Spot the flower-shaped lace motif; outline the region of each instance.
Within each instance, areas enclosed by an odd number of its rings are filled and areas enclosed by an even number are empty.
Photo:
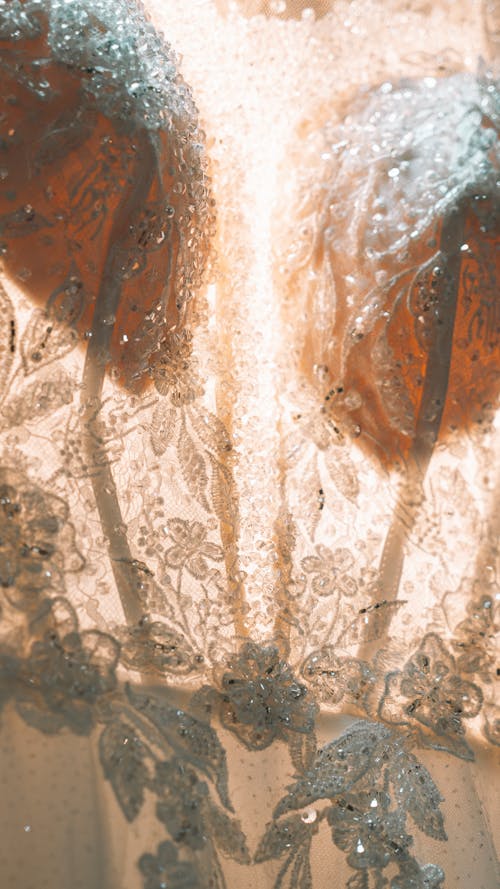
[[[76,613],[65,599],[58,598],[44,603],[33,625],[39,630],[41,638],[32,644],[30,654],[19,666],[16,703],[21,716],[32,725],[46,733],[55,733],[66,725],[77,734],[86,735],[91,731],[96,719],[96,704],[99,697],[113,690],[116,685],[115,670],[119,655],[119,645],[112,637],[94,630],[79,632]]]
[[[390,799],[389,795],[380,791],[352,793],[338,799],[333,807],[328,812],[328,821],[331,827],[334,843],[348,855],[347,860],[351,867],[358,869],[372,868],[383,869],[392,861],[404,859],[413,840],[405,831],[405,816],[402,810],[389,811]]]
[[[465,730],[461,720],[474,717],[479,713],[483,700],[481,688],[465,679],[457,672],[455,661],[436,634],[431,634],[425,636],[419,648],[407,662],[402,670],[390,673],[386,678],[385,690],[379,708],[380,717],[390,723],[401,725],[410,725],[418,730],[421,741],[428,746],[446,750],[465,759],[473,759],[473,754],[464,738]]]
[[[221,547],[208,541],[206,528],[199,522],[195,521],[191,522],[177,517],[168,521],[168,531],[175,544],[165,552],[165,560],[168,566],[175,569],[185,568],[192,576],[198,579],[205,579],[209,571],[208,561],[222,561],[225,556]]]
[[[171,841],[164,841],[158,847],[157,856],[149,853],[142,855],[139,861],[139,869],[145,878],[144,889],[192,889],[199,884],[199,875],[193,863],[186,861],[179,861],[177,848]]]
[[[278,739],[290,741],[290,733],[309,733],[314,728],[315,705],[305,686],[298,682],[288,664],[280,658],[277,647],[273,645],[263,646],[252,643],[246,643],[238,656],[231,661],[228,670],[222,675],[220,693],[220,715],[223,726],[232,731],[247,748],[255,750],[264,749]]]
[[[317,555],[304,558],[301,563],[303,570],[307,573],[312,575],[312,589],[316,595],[325,597],[335,595],[351,596],[355,594],[357,587],[356,580],[349,574],[354,564],[353,554],[347,548],[338,548],[333,552],[323,545],[318,545],[316,549]]]
[[[69,512],[67,505],[57,497],[47,494],[27,480],[21,472],[3,467],[0,471],[0,584],[8,601],[13,605],[24,608],[36,602],[43,590],[60,588],[61,578],[65,570],[78,570],[84,562],[75,546],[73,529],[68,520]]]

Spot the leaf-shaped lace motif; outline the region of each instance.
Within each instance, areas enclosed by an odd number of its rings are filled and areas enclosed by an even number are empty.
[[[250,855],[247,846],[245,836],[238,822],[228,816],[224,810],[210,803],[209,805],[208,818],[214,839],[220,851],[227,856],[241,864],[248,864],[250,861]]]
[[[219,418],[209,411],[201,410],[198,408],[193,408],[189,410],[189,418],[195,433],[208,450],[217,455],[231,451],[232,447],[231,441],[225,426]]]
[[[310,862],[310,840],[301,847],[290,854],[279,874],[275,885],[276,889],[312,889],[312,876]]]
[[[274,820],[270,822],[254,856],[255,863],[259,863],[279,857],[291,848],[295,848],[303,844],[310,837],[311,829],[298,814],[293,814],[278,822]]]
[[[208,480],[206,466],[204,458],[187,430],[185,422],[183,422],[181,428],[178,444],[178,453],[181,470],[185,482],[188,487],[191,494],[194,498],[208,512],[210,509],[206,495],[206,491]]]
[[[443,817],[438,805],[443,799],[429,773],[414,755],[400,748],[397,752],[390,764],[388,770],[391,781],[395,789],[401,796],[401,801],[420,829],[428,835],[439,840],[446,840],[447,836],[444,828]]]
[[[330,448],[325,454],[325,466],[332,481],[340,493],[348,500],[355,502],[359,493],[359,482],[357,473],[353,462],[348,453],[340,448]]]
[[[209,777],[216,786],[221,800],[227,808],[231,809],[227,788],[227,769],[225,752],[215,732],[209,725],[194,718],[184,711],[173,707],[166,703],[164,689],[158,688],[151,694],[135,691],[129,686],[128,691],[129,700],[135,708],[146,716],[160,731],[165,740],[173,750]]]
[[[117,722],[113,722],[107,725],[101,735],[99,743],[100,757],[105,777],[110,781],[118,801],[127,819],[131,822],[138,814],[144,801],[144,789],[151,784],[151,764],[154,760],[153,754],[147,744],[140,739],[136,728],[120,718]]]
[[[169,406],[163,399],[156,407],[153,413],[150,432],[151,444],[153,451],[156,456],[162,456],[165,452],[172,441],[176,431],[176,424],[178,413],[176,409]]]
[[[339,739],[327,744],[318,752],[313,766],[293,785],[289,788],[289,792],[278,805],[274,813],[276,817],[288,811],[303,808],[318,800],[332,797],[347,790],[359,781],[369,769],[374,767],[378,752],[385,747],[392,733],[385,727],[375,723],[357,723]]]
[[[21,353],[26,376],[51,362],[62,357],[71,351],[77,345],[78,337],[76,331],[58,322],[49,316],[47,312],[40,310],[35,310],[31,316],[21,342]]]
[[[268,824],[264,835],[255,854],[254,861],[259,863],[282,857],[286,854],[285,860],[279,872],[273,889],[312,889],[312,880],[309,857],[312,833],[317,831],[317,827],[313,827],[311,832],[311,825],[305,823],[300,815],[292,815],[279,822],[273,821]]]
[[[15,346],[15,317],[13,307],[11,301],[0,282],[0,393],[5,393],[8,389],[7,384],[14,356]]]
[[[223,464],[218,461],[211,455],[209,455],[212,468],[211,491],[212,506],[216,516],[224,523],[233,528],[236,521],[236,515],[234,499],[235,497],[234,486],[231,473]]]
[[[4,405],[2,413],[6,423],[10,426],[15,426],[41,418],[72,402],[74,394],[74,383],[68,374],[61,370],[51,377],[43,379],[36,380],[28,386],[17,396],[12,398]]]
[[[300,490],[306,508],[300,511],[306,526],[310,537],[313,541],[317,526],[320,520],[322,511],[324,504],[324,495],[318,465],[316,453],[313,458],[307,465],[303,475]]]

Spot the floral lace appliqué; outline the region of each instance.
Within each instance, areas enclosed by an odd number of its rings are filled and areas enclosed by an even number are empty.
[[[464,759],[474,759],[473,754],[464,737],[465,731],[462,721],[476,716],[481,708],[483,697],[481,690],[477,685],[465,679],[458,673],[453,656],[448,652],[438,636],[434,634],[427,634],[416,653],[409,659],[402,670],[393,672],[386,677],[385,692],[379,706],[379,715],[388,722],[397,725],[408,725],[415,729],[422,744],[451,752]]]
[[[316,706],[305,685],[298,682],[287,663],[280,658],[277,647],[273,645],[262,646],[252,643],[246,643],[238,656],[229,663],[228,668],[222,675],[216,696],[221,724],[234,733],[247,748],[253,750],[263,750],[278,739],[290,743],[294,733],[307,734],[313,730]]]

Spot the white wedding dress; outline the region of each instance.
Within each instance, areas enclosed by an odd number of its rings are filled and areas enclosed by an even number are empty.
[[[38,889],[492,889],[499,885],[497,776],[500,735],[496,638],[499,604],[500,385],[498,4],[411,0],[335,0],[313,3],[148,0],[146,11],[134,0],[0,0],[0,775],[0,887]]]

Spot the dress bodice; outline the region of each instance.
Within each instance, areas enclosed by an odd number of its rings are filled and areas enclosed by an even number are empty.
[[[209,889],[322,889],[333,884],[351,889],[494,889],[498,881],[492,777],[500,734],[494,645],[498,618],[498,385],[500,362],[498,290],[498,92],[493,4],[466,12],[450,4],[353,2],[242,4],[202,0],[193,6],[150,0],[146,12],[132,0],[10,0],[0,4],[0,588],[0,658],[2,833],[8,840],[0,865],[1,885],[55,889]]]

